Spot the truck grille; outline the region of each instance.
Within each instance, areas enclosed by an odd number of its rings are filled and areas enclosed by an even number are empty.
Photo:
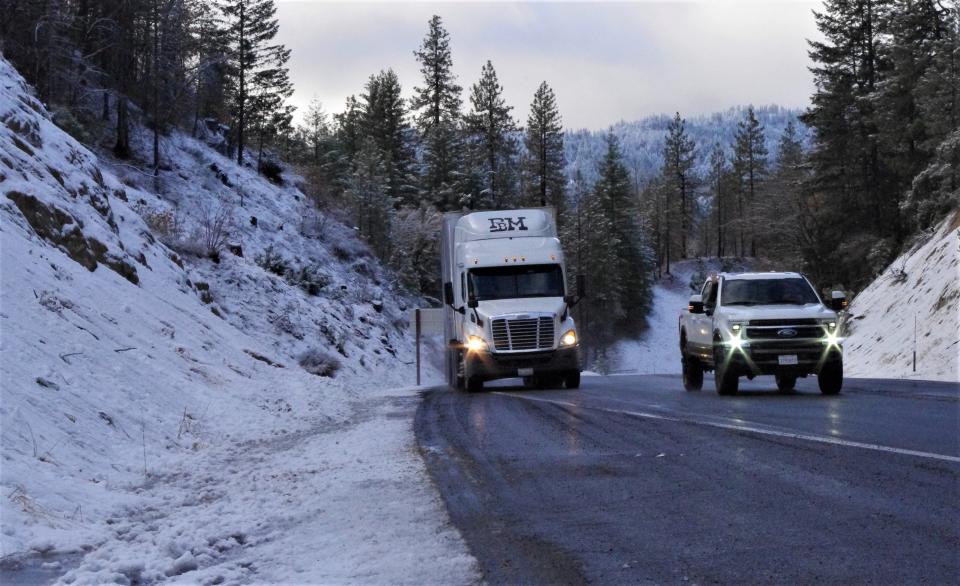
[[[824,329],[819,325],[803,325],[793,323],[789,324],[771,325],[757,327],[749,325],[746,329],[746,338],[753,340],[786,340],[819,339],[824,336]]]
[[[511,351],[552,349],[554,342],[554,317],[545,317],[517,319],[501,318],[492,320],[492,330],[495,350],[502,351]]]

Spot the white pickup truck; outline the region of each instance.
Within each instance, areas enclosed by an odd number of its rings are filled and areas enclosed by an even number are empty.
[[[839,336],[838,312],[847,306],[844,292],[833,291],[828,302],[821,300],[814,287],[802,274],[786,272],[759,272],[755,273],[722,273],[706,280],[699,294],[691,296],[687,311],[682,312],[679,319],[679,335],[684,387],[688,390],[701,390],[704,371],[714,371],[717,393],[724,395],[737,394],[740,376],[774,375],[780,392],[793,392],[797,378],[816,374],[821,392],[830,395],[840,393],[843,381],[842,340]]]

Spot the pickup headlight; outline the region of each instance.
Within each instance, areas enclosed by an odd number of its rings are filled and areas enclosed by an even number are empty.
[[[577,342],[577,338],[575,330],[569,330],[562,336],[560,342],[562,346],[574,346]]]
[[[467,350],[474,352],[486,350],[488,346],[485,340],[478,336],[474,336],[472,335],[468,337],[466,345]]]
[[[736,335],[741,335],[743,331],[748,324],[748,322],[730,322],[729,324],[731,332],[732,332]]]
[[[828,319],[820,320],[820,324],[829,332],[835,332],[837,328],[837,320],[832,318]]]

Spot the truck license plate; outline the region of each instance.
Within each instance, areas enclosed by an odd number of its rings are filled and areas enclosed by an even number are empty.
[[[517,372],[518,376],[522,377],[527,376],[531,376],[535,373],[533,368],[519,368]]]
[[[798,359],[797,355],[779,355],[778,358],[779,365],[798,365]]]

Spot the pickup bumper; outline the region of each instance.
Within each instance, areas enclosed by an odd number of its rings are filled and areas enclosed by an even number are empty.
[[[748,346],[730,352],[728,360],[733,370],[739,374],[751,376],[760,375],[787,374],[802,376],[819,373],[825,364],[833,362],[842,362],[842,348],[836,345],[829,345],[818,340],[805,343],[764,341],[760,342],[753,342]],[[781,364],[781,356],[795,356],[797,364]]]
[[[482,380],[519,377],[519,369],[533,368],[533,375],[552,374],[558,374],[573,371],[581,372],[581,354],[579,345],[572,347],[560,348],[556,350],[504,354],[485,351],[469,353],[465,362],[466,378],[477,377]]]

